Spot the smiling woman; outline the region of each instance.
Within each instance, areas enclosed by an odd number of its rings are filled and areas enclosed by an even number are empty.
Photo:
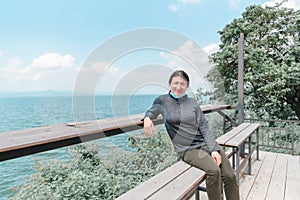
[[[176,98],[179,98],[184,96],[187,88],[189,87],[189,78],[187,74],[184,71],[180,70],[176,70],[171,76],[169,80],[170,90],[171,90],[170,94]]]
[[[158,96],[154,101],[152,106],[146,113],[144,117],[144,131],[146,136],[152,136],[154,126],[153,121],[155,119],[160,115],[162,115],[167,132],[172,142],[175,151],[183,161],[205,172],[207,176],[206,181],[208,199],[221,200],[222,195],[221,186],[222,179],[224,183],[226,199],[239,200],[239,190],[236,178],[229,161],[223,150],[219,147],[214,138],[213,134],[209,128],[203,112],[195,99],[187,96],[185,92],[189,84],[189,77],[183,70],[176,70],[170,77],[169,82],[170,90],[168,94]]]

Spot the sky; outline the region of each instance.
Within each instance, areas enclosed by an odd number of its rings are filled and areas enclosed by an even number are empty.
[[[276,1],[270,0],[154,0],[150,1],[130,0],[126,1],[118,0],[101,1],[97,0],[42,0],[2,0],[0,8],[0,93],[53,90],[62,91],[112,93],[155,93],[168,88],[169,73],[178,68],[186,70],[191,76],[192,90],[202,87],[208,89],[209,87],[203,78],[209,69],[207,55],[217,51],[220,40],[218,32],[242,14],[249,5],[273,5]],[[300,0],[288,0],[283,6],[299,9],[300,5]]]

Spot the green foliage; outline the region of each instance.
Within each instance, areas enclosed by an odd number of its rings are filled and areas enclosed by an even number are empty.
[[[172,164],[178,159],[176,154],[173,149],[172,143],[170,141],[169,137],[166,133],[162,134],[163,133],[159,133],[154,136],[150,138],[140,137],[129,137],[130,146],[137,149],[137,153],[125,153],[127,154],[114,153],[113,161],[115,170],[121,169],[127,173],[141,174],[144,176],[150,177],[156,174]]]
[[[248,109],[258,117],[274,118],[281,119],[300,119],[300,104],[299,100],[300,90],[300,25],[300,11],[295,11],[290,9],[277,7],[273,8],[268,7],[264,8],[259,6],[249,6],[242,15],[242,17],[225,26],[223,30],[219,32],[221,39],[220,50],[216,53],[212,55],[210,59],[213,64],[212,70],[208,73],[207,77],[216,89],[213,93],[215,99],[231,104],[237,104],[238,49],[238,39],[243,32],[245,36],[244,45],[244,56],[245,76],[244,74],[245,84],[244,88],[245,94],[245,104]]]
[[[207,121],[209,129],[212,131],[214,138],[217,138],[224,134],[224,129],[226,130],[232,126],[228,125],[230,126],[224,124],[224,120],[223,116],[216,112],[212,112],[212,113],[205,114],[205,117]],[[200,88],[196,91],[194,99],[195,98],[196,99],[200,106],[206,104],[215,104],[215,99],[211,96],[214,95],[210,92],[206,91],[204,92],[203,88]],[[225,114],[231,118],[233,119],[237,118],[237,114],[236,110],[232,109],[233,110],[223,110],[224,114]]]
[[[211,98],[211,92],[207,91],[204,91],[203,88],[198,88],[197,90],[194,98],[195,98],[199,105],[205,105],[203,104],[213,103],[212,99]]]
[[[99,154],[99,148],[95,142],[76,145],[70,147],[69,152],[72,158],[68,161],[54,160],[47,162],[37,162],[36,165],[37,172],[23,185],[12,199],[76,199],[80,200],[87,199],[106,199],[104,200],[114,199],[132,188],[176,162],[178,158],[173,151],[172,146],[167,134],[160,133],[151,138],[137,137],[129,136],[129,144],[135,150],[132,152],[117,150],[113,150],[109,156],[104,156]]]

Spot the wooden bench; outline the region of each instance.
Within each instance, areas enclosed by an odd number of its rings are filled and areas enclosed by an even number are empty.
[[[186,200],[190,199],[194,194],[196,199],[199,199],[199,190],[206,190],[199,185],[205,180],[206,176],[205,172],[181,161],[180,161],[164,170],[163,171],[117,198],[117,200],[148,199],[147,200],[175,199]],[[239,179],[240,169],[242,169],[245,162],[248,162],[248,174],[251,174],[251,155],[256,150],[257,154],[256,156],[259,160],[258,134],[259,124],[244,123],[216,139],[219,145],[232,148],[232,152],[227,153],[227,157],[232,157],[233,162],[232,163],[236,172],[238,183]],[[248,152],[244,154],[248,156],[244,158],[243,163],[240,163],[240,150],[246,141],[248,144]],[[251,137],[254,132],[256,132],[256,141],[255,143],[251,141]]]
[[[184,161],[179,161],[173,165],[146,181],[142,183],[136,187],[117,198],[117,200],[123,200],[144,199],[151,200],[174,199],[187,200],[191,198],[195,194],[199,195],[198,192],[198,186],[204,181],[206,176],[204,172],[183,162]]]
[[[231,158],[232,155],[232,164],[236,174],[238,183],[239,183],[240,177],[240,173],[242,173],[241,168],[242,170],[247,162],[248,164],[248,174],[251,174],[251,160],[253,152],[256,151],[256,159],[259,159],[259,146],[258,142],[259,138],[258,136],[259,128],[259,124],[255,123],[243,123],[216,139],[219,145],[226,147],[231,147],[233,151],[229,153]],[[256,133],[256,143],[251,140],[253,133]],[[245,150],[245,143],[247,144],[248,148],[247,153]],[[243,158],[242,162],[240,164],[240,156],[244,157]]]

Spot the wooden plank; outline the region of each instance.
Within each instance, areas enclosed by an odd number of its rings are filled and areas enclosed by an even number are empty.
[[[300,156],[289,156],[288,161],[288,171],[286,179],[287,180],[286,183],[285,196],[285,200],[295,200],[299,199],[300,193]]]
[[[38,145],[42,143],[49,143],[49,142],[57,140],[56,138],[62,139],[70,137],[70,135],[72,135],[76,134],[76,130],[72,127],[67,127],[64,125],[57,125],[55,126],[51,126],[31,129],[29,130],[18,131],[5,133],[0,133],[0,137],[4,139],[0,141],[0,153],[5,152],[7,152],[18,149],[25,149],[25,148]]]
[[[243,130],[242,129],[240,133],[236,135],[231,139],[224,144],[227,146],[239,146],[252,134],[259,128],[259,124],[251,123],[253,124],[251,124],[244,129]]]
[[[200,106],[202,111],[204,114],[217,111],[221,110],[230,109],[233,107],[229,105],[218,105],[206,104],[208,105],[204,105]]]
[[[5,139],[0,141],[0,152],[6,151],[14,148],[31,146],[37,144],[41,144],[51,142],[57,140],[63,140],[88,135],[92,133],[96,133],[103,132],[115,129],[124,127],[128,127],[140,124],[140,116],[135,116],[133,119],[131,115],[131,118],[127,117],[127,118],[122,117],[122,118],[99,120],[81,123],[77,126],[75,125],[61,124],[50,126],[35,128],[31,129],[0,133]]]
[[[53,149],[75,144],[96,139],[107,137],[121,133],[142,128],[141,116],[137,115],[138,116],[129,116],[121,118],[119,122],[117,119],[111,119],[99,120],[88,122],[90,123],[85,122],[77,126],[62,124],[50,126],[17,131],[7,132],[0,133],[0,135],[4,139],[0,141],[0,161],[40,152]]]
[[[145,182],[142,183],[136,187],[117,198],[117,200],[126,200],[141,199],[145,199],[147,198],[158,191],[163,187],[191,168],[191,166],[187,164],[182,161],[179,161],[173,165],[151,178]]]
[[[6,160],[23,156],[63,147],[87,141],[98,139],[115,135],[143,128],[143,123],[141,120],[144,116],[144,114],[139,114],[135,115],[98,120],[80,122],[61,124],[30,129],[5,132],[0,133],[1,140],[0,141],[0,161]],[[203,112],[207,113],[219,110],[228,109],[232,107],[228,105],[205,105],[201,107]],[[164,123],[163,122],[162,118],[154,120],[155,125]]]
[[[217,143],[221,145],[225,145],[226,146],[227,141],[231,139],[237,135],[237,134],[251,124],[249,123],[242,123],[242,124],[228,132],[216,139]]]
[[[264,160],[263,161],[261,168],[255,180],[255,183],[252,188],[248,197],[247,200],[251,200],[264,199],[267,192],[272,175],[275,159],[276,161],[277,154],[273,153],[267,152]]]
[[[169,184],[162,188],[157,192],[148,198],[146,199],[152,200],[173,199],[181,199],[182,195],[185,191],[189,191],[196,188],[198,184],[194,183],[199,183],[203,178],[204,172],[194,167],[191,167],[191,168],[174,180]]]
[[[285,195],[285,186],[287,170],[287,165],[288,155],[284,154],[277,154],[276,162],[275,162],[273,171],[270,184],[266,195],[266,200],[283,200]]]
[[[93,132],[97,132],[106,131],[118,128],[123,128],[136,125],[143,125],[141,120],[145,114],[139,114],[135,115],[122,117],[91,121],[78,122],[72,123],[61,124],[50,126],[35,128],[24,130],[20,130],[8,132],[4,132],[0,133],[4,140],[0,140],[0,152],[6,151],[6,148],[20,146],[28,145],[29,146],[38,142],[47,142],[47,140],[56,139],[58,140],[62,139],[66,139],[79,136],[78,134],[82,136]],[[204,111],[211,111],[208,109],[222,109],[224,106],[217,107],[208,106],[203,108]]]

